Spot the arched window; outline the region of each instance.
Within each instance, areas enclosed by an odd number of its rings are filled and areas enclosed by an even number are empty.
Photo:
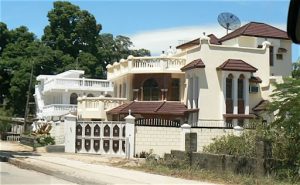
[[[143,85],[143,100],[146,101],[158,101],[159,99],[159,91],[158,84],[155,80],[151,78],[151,79],[146,80]]]
[[[72,93],[70,96],[70,104],[77,104],[77,100],[78,96],[76,93]]]
[[[226,79],[226,99],[232,99],[232,89],[233,83],[232,85],[233,79],[233,75],[231,74],[230,73]]]
[[[89,97],[93,97],[95,96],[91,93],[90,93],[86,96]]]
[[[226,79],[226,113],[228,114],[232,114],[233,112],[233,92],[232,94],[233,90],[232,91],[233,87],[233,75],[231,74],[230,73]]]
[[[244,76],[242,73],[239,77],[238,82],[238,99],[244,99]]]

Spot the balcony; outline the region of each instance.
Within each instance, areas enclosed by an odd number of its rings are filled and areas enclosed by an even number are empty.
[[[107,68],[107,79],[109,80],[114,79],[126,74],[131,73],[135,74],[142,73],[182,73],[181,68],[186,65],[186,61],[184,58],[174,57],[135,57],[129,56],[127,60],[122,59],[119,63],[116,62],[112,65],[108,65]]]
[[[118,106],[123,104],[127,102],[127,98],[121,98],[103,97],[82,97],[78,98],[78,115],[79,119],[98,119],[105,120],[107,119],[106,115],[106,111],[107,111]]]
[[[106,80],[87,79],[83,78],[53,78],[46,81],[45,80],[43,92],[59,91],[76,90],[94,91],[111,92],[113,91],[113,87],[112,83]]]
[[[77,105],[65,104],[50,104],[52,105],[47,105],[43,107],[42,116],[46,117],[49,116],[61,116],[67,114],[71,112],[76,112],[77,110]]]

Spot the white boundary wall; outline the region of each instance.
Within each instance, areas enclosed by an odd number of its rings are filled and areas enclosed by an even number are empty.
[[[171,127],[166,127],[140,126],[136,126],[135,145],[135,154],[139,154],[144,151],[144,152],[148,152],[152,150],[154,154],[157,154],[163,157],[164,153],[170,153],[171,150],[180,150],[181,144],[181,128]]]
[[[217,128],[211,129],[213,128],[192,128],[191,131],[191,133],[197,133],[197,152],[199,152],[203,150],[203,147],[208,145],[212,143],[213,143],[214,140],[212,139],[217,138],[218,138],[222,136],[230,134],[234,134],[234,129],[229,129]]]

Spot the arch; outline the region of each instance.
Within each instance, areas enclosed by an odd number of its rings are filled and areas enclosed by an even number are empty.
[[[231,74],[229,74],[226,79],[226,99],[232,99],[233,97],[233,92],[232,94],[233,88],[233,75]]]
[[[90,93],[86,96],[89,97],[93,97],[95,96],[91,93]]]
[[[113,127],[113,137],[119,137],[120,131],[119,127],[116,125]]]
[[[81,136],[82,134],[82,127],[79,123],[76,127],[76,134],[77,136]]]
[[[100,136],[100,126],[97,124],[94,128],[94,136]]]
[[[151,78],[144,81],[143,86],[143,100],[146,101],[158,101],[159,99],[159,89],[158,84],[156,80],[152,78]]]
[[[106,137],[110,137],[110,128],[107,124],[106,126],[105,124],[104,131],[103,135]]]
[[[226,87],[225,91],[226,95],[225,93],[226,101],[226,113],[233,113],[233,76],[234,75],[230,74],[226,77],[226,85],[225,83]]]
[[[72,93],[70,96],[70,104],[77,104],[77,100],[78,96],[76,93]]]
[[[89,124],[85,126],[85,135],[87,136],[91,136],[91,126]]]

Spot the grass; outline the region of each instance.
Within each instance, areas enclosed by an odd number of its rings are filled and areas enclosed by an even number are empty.
[[[223,172],[219,173],[206,170],[186,168],[186,167],[179,168],[169,167],[163,164],[159,163],[154,163],[147,161],[147,162],[139,166],[129,167],[125,167],[132,169],[157,174],[175,177],[186,179],[200,181],[204,181],[219,184],[223,184],[256,185],[275,185],[273,184],[282,185],[289,185],[300,184],[300,182],[296,183],[292,183],[287,181],[281,181],[277,180],[272,177],[256,177],[252,175],[240,175],[227,172]]]

